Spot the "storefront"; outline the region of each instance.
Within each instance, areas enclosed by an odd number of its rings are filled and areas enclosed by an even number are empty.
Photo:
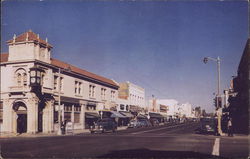
[[[160,115],[162,114],[157,113],[149,112],[150,119],[157,119],[160,123],[164,122],[164,116]]]

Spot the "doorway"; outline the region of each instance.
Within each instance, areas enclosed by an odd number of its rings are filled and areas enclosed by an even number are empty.
[[[19,102],[15,102],[13,105],[13,110],[15,111],[16,115],[16,132],[19,133],[26,133],[27,131],[27,108],[25,104],[21,101],[17,101]]]
[[[21,113],[17,113],[17,133],[21,133],[19,134],[23,133],[26,133],[27,131],[27,114]]]

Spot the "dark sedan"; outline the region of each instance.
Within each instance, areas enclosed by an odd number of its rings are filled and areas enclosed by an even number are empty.
[[[117,125],[113,120],[109,118],[104,118],[106,119],[101,119],[96,122],[93,126],[90,126],[90,132],[92,133],[99,132],[103,133],[107,131],[110,131],[115,132],[117,129]]]

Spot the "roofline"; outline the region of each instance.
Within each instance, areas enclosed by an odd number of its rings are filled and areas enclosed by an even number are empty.
[[[57,69],[62,68],[61,73],[65,73],[72,74],[76,76],[79,76],[86,79],[90,81],[93,81],[97,83],[104,84],[109,87],[111,87],[117,89],[119,88],[119,85],[113,85],[109,83],[93,78],[71,71],[68,71],[64,69],[61,67],[56,66],[39,60],[21,60],[19,61],[14,61],[8,62],[10,61],[5,62],[1,62],[0,65],[0,66],[9,64],[24,63],[28,63],[26,62],[30,63],[32,62],[40,64],[47,66],[51,67],[49,68]]]

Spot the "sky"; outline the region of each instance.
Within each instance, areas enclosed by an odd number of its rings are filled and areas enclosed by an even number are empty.
[[[75,0],[69,1],[53,1],[45,0],[35,1],[21,0],[17,1],[4,0],[2,4],[1,39],[1,52],[8,52],[6,41],[12,38],[14,34],[19,35],[31,29],[35,33],[39,34],[42,39],[48,38],[49,43],[53,45],[52,57],[105,77],[121,82],[128,81],[145,88],[146,98],[151,99],[153,94],[157,99],[175,99],[182,103],[188,102],[194,106],[200,106],[208,112],[214,112],[213,100],[214,94],[217,90],[217,77],[216,62],[210,61],[204,65],[203,57],[221,58],[221,90],[228,89],[233,75],[237,75],[237,68],[248,37],[248,4],[247,0],[213,1],[147,1],[80,1]]]

